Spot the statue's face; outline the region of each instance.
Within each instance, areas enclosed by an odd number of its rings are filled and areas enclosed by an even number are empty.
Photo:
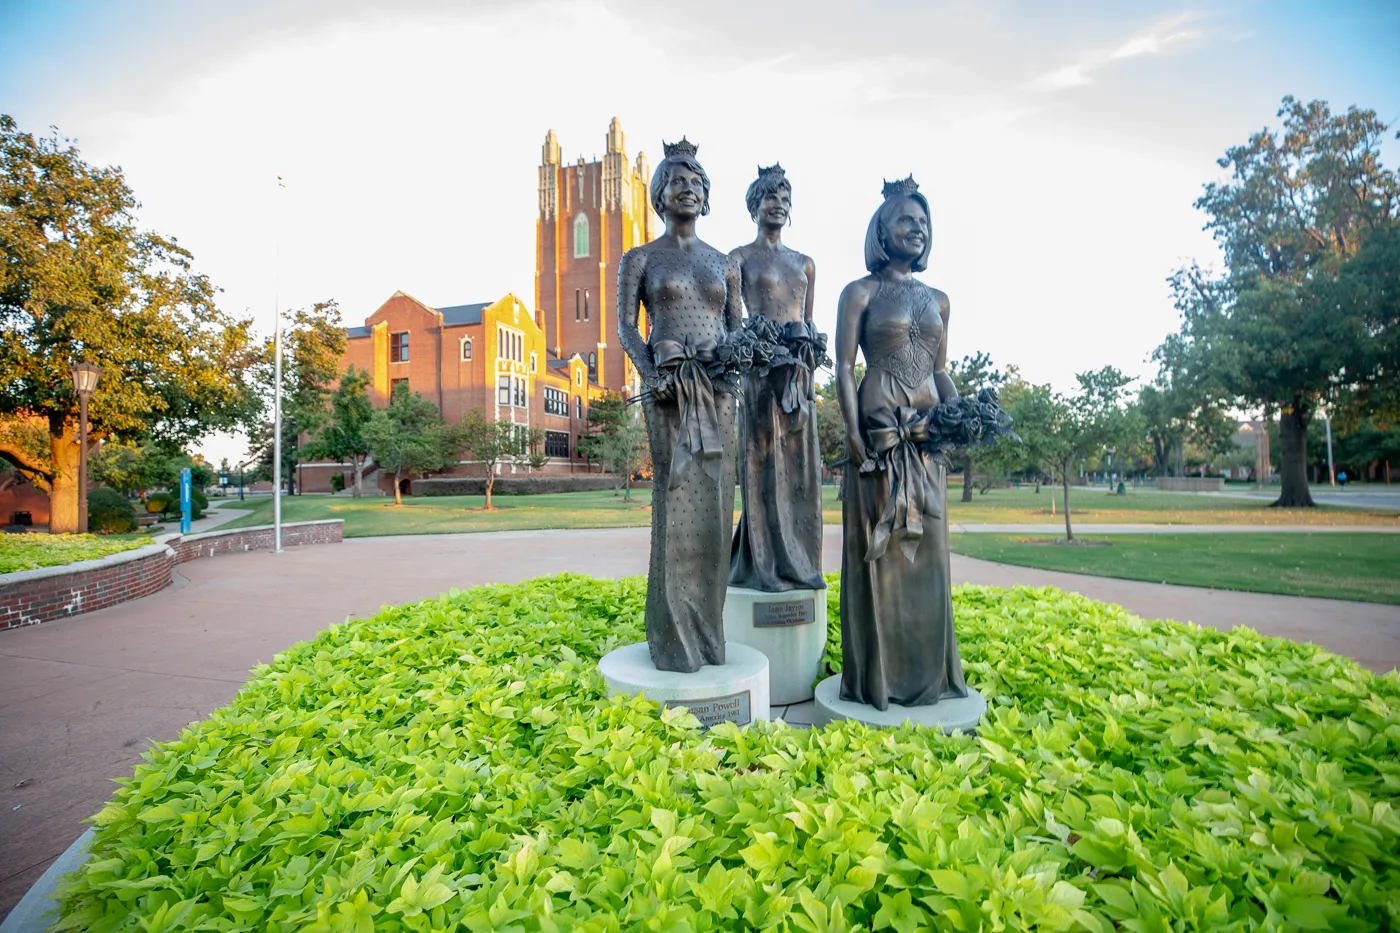
[[[896,206],[892,208],[884,225],[884,248],[892,256],[907,259],[916,259],[921,256],[929,238],[930,224],[927,213],[919,202],[912,198],[905,197],[899,199]]]
[[[691,218],[699,216],[704,202],[704,183],[699,174],[684,166],[676,166],[672,171],[664,192],[664,203],[669,215],[680,218]]]
[[[756,221],[762,225],[771,227],[775,226],[780,227],[786,224],[789,216],[791,204],[791,194],[785,187],[765,194],[755,216]]]

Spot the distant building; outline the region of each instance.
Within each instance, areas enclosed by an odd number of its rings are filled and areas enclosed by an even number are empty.
[[[605,390],[588,376],[588,366],[581,354],[559,359],[547,345],[543,331],[522,301],[509,294],[495,301],[433,308],[399,290],[366,319],[364,326],[346,328],[347,348],[340,367],[343,373],[351,366],[370,372],[370,400],[377,407],[385,407],[398,382],[437,405],[445,421],[460,421],[472,408],[482,411],[488,419],[544,429],[548,461],[541,472],[565,473],[589,469],[578,449],[578,442],[585,432],[588,407]],[[306,463],[299,466],[300,488],[308,492],[329,491],[332,473],[350,473],[348,464]],[[464,460],[457,468],[437,475],[481,474]],[[391,477],[372,478],[388,491],[393,490]]]
[[[619,119],[612,118],[602,159],[586,162],[581,155],[574,164],[562,164],[559,140],[551,129],[545,137],[539,169],[535,306],[537,319],[556,358],[566,359],[577,353],[585,360],[595,381],[616,393],[630,395],[639,387],[636,372],[617,341],[617,267],[623,252],[654,239],[660,228],[649,203],[650,167],[642,152],[629,164]]]

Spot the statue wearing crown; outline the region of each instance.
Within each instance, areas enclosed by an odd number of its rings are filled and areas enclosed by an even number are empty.
[[[839,700],[884,710],[892,706],[923,707],[969,698],[954,632],[946,504],[947,458],[929,446],[930,414],[958,397],[945,367],[950,310],[948,296],[913,277],[927,267],[931,247],[929,203],[912,177],[884,185],[884,200],[872,218],[865,237],[864,256],[869,275],[849,284],[840,295],[835,350],[839,401],[846,428],[848,454],[842,482],[843,532],[841,607],[843,671],[839,678]],[[867,363],[864,375],[857,385],[855,364],[858,349]],[[821,707],[825,684],[816,692]]]
[[[747,207],[758,229],[755,240],[730,252],[740,269],[741,288],[750,330],[760,326],[787,349],[784,365],[746,375],[739,411],[739,475],[743,506],[731,553],[729,585],[764,592],[825,589],[822,571],[821,459],[815,408],[815,369],[825,360],[826,338],[813,324],[815,266],[811,258],[783,244],[781,235],[790,218],[793,190],[782,166],[761,167],[746,194]]]
[[[726,663],[723,611],[733,528],[736,401],[729,382],[715,377],[717,356],[741,325],[739,270],[736,261],[697,238],[696,222],[709,212],[710,180],[696,158],[696,147],[686,140],[664,145],[665,157],[656,168],[650,187],[651,204],[665,222],[665,233],[655,240],[627,251],[620,261],[618,286],[619,340],[643,381],[641,396],[653,466],[652,527],[645,623],[650,658],[658,671],[690,673]],[[644,306],[650,332],[644,336],[638,326]]]

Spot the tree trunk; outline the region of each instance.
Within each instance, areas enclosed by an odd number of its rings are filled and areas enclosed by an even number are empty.
[[[963,488],[961,497],[961,501],[965,503],[971,502],[973,498],[972,494],[974,465],[974,459],[970,455],[964,460],[963,479]]]
[[[395,503],[397,507],[402,505],[401,491],[402,473],[396,471],[394,475],[394,481]]]
[[[625,502],[630,501],[630,472],[629,470],[624,480],[624,493],[623,497]]]
[[[1272,507],[1298,508],[1315,507],[1308,488],[1306,436],[1312,413],[1305,403],[1295,403],[1291,409],[1280,414],[1280,431],[1282,447],[1281,465],[1281,494]]]
[[[352,498],[360,498],[362,495],[362,485],[364,466],[363,457],[359,455],[352,456],[353,478],[353,483]]]
[[[50,513],[49,528],[51,533],[77,533],[79,528],[79,465],[80,453],[78,437],[78,426],[76,422],[58,423],[50,421],[50,449],[54,473],[50,490]]]
[[[494,483],[494,463],[490,463],[487,468],[485,480],[485,509],[489,511],[493,509],[492,498],[492,494]]]
[[[1072,541],[1073,537],[1071,522],[1070,499],[1070,478],[1067,471],[1063,475],[1064,507],[1064,516],[1067,540]]]

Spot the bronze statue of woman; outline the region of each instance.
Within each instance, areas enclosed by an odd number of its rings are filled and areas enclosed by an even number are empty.
[[[717,344],[740,325],[739,272],[734,260],[696,238],[696,220],[709,212],[710,180],[696,159],[696,146],[684,140],[664,145],[665,157],[656,169],[649,189],[653,208],[665,220],[666,231],[659,239],[627,251],[619,264],[619,339],[646,386],[642,396],[653,468],[652,531],[645,623],[651,658],[659,670],[689,672],[726,663],[722,614],[727,580],[727,559],[733,527],[735,399],[711,382],[706,370]],[[651,331],[645,339],[638,328],[640,308],[645,307]]]
[[[872,217],[865,240],[865,263],[871,274],[848,285],[839,299],[836,350],[839,401],[847,430],[848,466],[843,472],[843,537],[841,611],[843,667],[840,697],[884,710],[891,704],[919,706],[968,695],[954,632],[946,512],[946,458],[925,453],[918,444],[927,438],[926,414],[938,404],[958,397],[946,370],[949,301],[945,294],[916,280],[912,274],[926,269],[931,246],[929,206],[912,177],[884,186],[884,202]],[[863,352],[867,369],[858,387],[854,380],[857,349]]]
[[[820,566],[822,533],[820,451],[814,408],[814,373],[819,336],[812,321],[815,269],[812,259],[784,245],[780,237],[791,211],[791,187],[780,164],[760,169],[746,194],[747,207],[759,230],[755,240],[729,254],[740,265],[742,296],[749,315],[760,315],[780,326],[784,343],[804,365],[777,366],[765,374],[751,373],[746,377],[740,408],[740,482],[744,507],[732,545],[729,585],[769,592],[825,588]]]

